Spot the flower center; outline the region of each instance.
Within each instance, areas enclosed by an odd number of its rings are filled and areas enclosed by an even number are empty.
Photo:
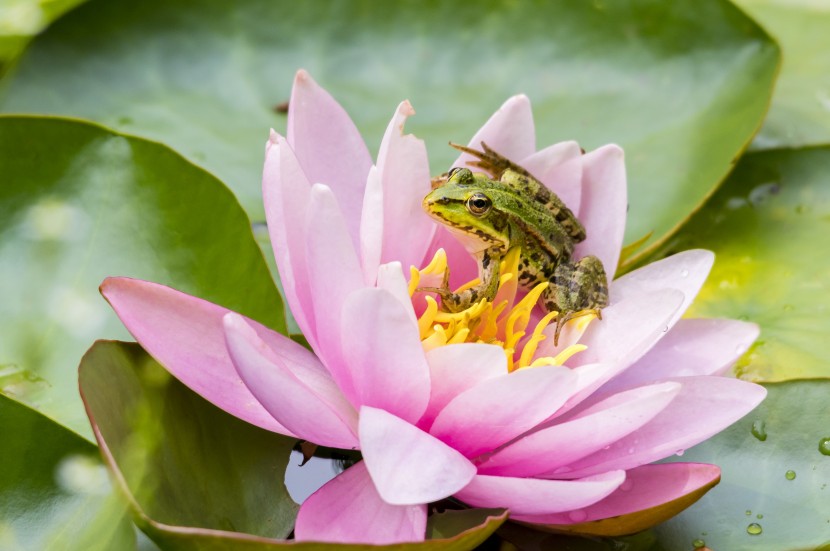
[[[586,349],[585,345],[575,343],[596,315],[588,314],[569,320],[563,328],[563,334],[570,334],[572,343],[555,350],[555,355],[545,355],[537,357],[538,346],[548,337],[544,332],[551,322],[557,318],[558,312],[549,312],[536,322],[530,333],[529,327],[533,319],[532,312],[548,283],[542,282],[533,287],[524,297],[517,301],[518,287],[518,269],[520,250],[514,247],[501,261],[498,292],[492,301],[482,299],[463,311],[455,313],[440,311],[436,300],[429,294],[422,294],[425,305],[418,319],[421,341],[425,350],[456,343],[474,342],[498,345],[504,349],[510,372],[525,368],[547,365],[562,365],[573,355]],[[448,268],[446,254],[443,249],[439,249],[429,264],[420,270],[412,266],[408,292],[413,298],[422,283],[440,281]],[[479,285],[480,279],[474,279],[458,288],[455,293]]]

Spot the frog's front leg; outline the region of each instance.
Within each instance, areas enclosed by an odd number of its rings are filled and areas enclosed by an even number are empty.
[[[588,256],[575,263],[570,261],[560,263],[556,268],[548,286],[543,295],[543,303],[548,311],[559,311],[554,341],[557,343],[559,334],[565,323],[571,319],[590,313],[595,313],[599,316],[600,310],[608,305],[608,284],[606,272],[600,260],[595,256]]]
[[[491,300],[496,296],[500,279],[500,257],[488,251],[484,251],[480,260],[480,284],[456,293],[451,291],[449,287],[449,268],[445,273],[444,280],[440,288],[426,287],[417,289],[418,291],[433,292],[441,296],[441,310],[454,313],[463,311],[483,299]]]

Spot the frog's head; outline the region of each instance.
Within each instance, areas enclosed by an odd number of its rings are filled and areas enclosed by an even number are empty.
[[[431,192],[423,199],[422,206],[426,213],[447,227],[461,242],[470,253],[475,254],[495,246],[506,248],[509,244],[509,239],[507,219],[499,205],[500,197],[498,187],[484,175],[479,173],[474,174],[467,168],[455,168],[449,174],[448,181]]]

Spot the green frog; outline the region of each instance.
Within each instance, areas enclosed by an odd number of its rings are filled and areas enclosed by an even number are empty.
[[[608,302],[608,284],[605,269],[597,256],[587,256],[577,261],[572,258],[575,244],[587,238],[584,227],[561,199],[524,169],[494,151],[482,142],[483,152],[455,144],[451,145],[478,158],[467,164],[487,172],[474,172],[467,168],[458,167],[432,180],[433,190],[424,198],[422,206],[429,215],[447,227],[476,259],[479,266],[479,284],[456,294],[449,289],[449,273],[445,272],[442,287],[421,289],[439,294],[442,310],[458,313],[482,299],[493,300],[497,292],[500,278],[500,262],[510,249],[519,247],[518,283],[521,288],[531,289],[541,282],[550,282],[540,299],[547,310],[560,312],[557,318],[556,341],[565,322],[584,313],[594,312],[598,315]]]

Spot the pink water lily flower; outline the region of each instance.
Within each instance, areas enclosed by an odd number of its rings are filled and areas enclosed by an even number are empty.
[[[362,460],[327,483],[301,505],[295,528],[296,539],[375,544],[424,540],[428,504],[450,496],[470,506],[508,508],[512,519],[541,524],[573,525],[632,513],[666,504],[712,484],[720,476],[717,466],[687,463],[650,464],[703,441],[751,411],[765,396],[763,387],[721,375],[758,335],[756,325],[734,320],[681,319],[713,264],[712,253],[692,250],[646,266],[610,283],[610,303],[598,321],[589,316],[568,322],[557,344],[551,337],[550,319],[506,277],[494,302],[479,304],[463,318],[437,311],[433,297],[417,292],[418,283],[440,276],[447,264],[458,284],[476,278],[476,266],[462,246],[421,211],[421,201],[431,188],[424,142],[402,132],[405,120],[415,112],[406,101],[394,113],[374,163],[357,129],[338,103],[301,70],[292,91],[286,137],[273,133],[267,144],[263,186],[268,225],[287,303],[314,352],[241,315],[158,284],[123,278],[107,278],[101,290],[137,341],[178,379],[220,408],[259,427],[330,447],[361,450]],[[482,141],[524,167],[563,198],[586,227],[588,238],[577,246],[575,256],[597,255],[611,274],[619,260],[627,203],[623,153],[613,144],[584,154],[575,142],[562,143],[537,151],[529,99],[518,95],[508,100],[469,142],[477,149]]]

